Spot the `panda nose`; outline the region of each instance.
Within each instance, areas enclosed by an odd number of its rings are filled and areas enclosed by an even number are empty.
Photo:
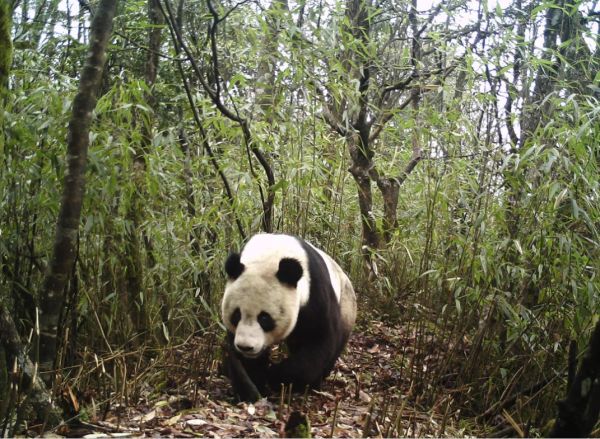
[[[244,345],[238,344],[236,344],[236,348],[241,352],[248,352],[253,351],[254,348],[251,346]]]

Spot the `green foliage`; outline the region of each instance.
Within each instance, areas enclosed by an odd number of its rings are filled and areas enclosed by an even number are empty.
[[[3,286],[9,291],[34,294],[41,279],[46,258],[50,250],[60,196],[60,182],[62,178],[67,121],[74,89],[68,78],[57,76],[51,85],[45,80],[34,80],[26,74],[27,69],[32,69],[40,59],[34,52],[29,51],[21,66],[13,72],[14,89],[5,109],[4,149],[0,152],[3,164],[0,174],[0,225],[1,242],[0,254],[5,272],[10,274],[4,277]]]
[[[261,10],[256,3],[218,3],[218,11],[223,20],[216,36],[220,78],[211,70],[213,53],[205,32],[211,20],[204,2],[185,2],[183,35],[206,80],[214,89],[219,79],[223,103],[247,119],[254,143],[265,153],[276,175],[274,217],[275,230],[304,236],[334,256],[351,275],[359,295],[364,319],[374,318],[367,310],[404,321],[417,335],[415,358],[397,358],[398,369],[409,368],[422,392],[421,404],[435,404],[441,385],[466,389],[457,399],[465,413],[479,414],[501,398],[508,385],[514,388],[545,380],[561,382],[569,338],[583,341],[600,314],[599,174],[600,114],[597,89],[597,56],[582,46],[588,27],[548,51],[539,45],[543,15],[557,4],[524,2],[522,9],[485,3],[483,13],[490,18],[475,38],[476,19],[460,1],[429,21],[420,10],[422,57],[418,61],[419,72],[430,72],[382,98],[382,89],[411,78],[414,60],[407,2],[366,12],[372,26],[367,38],[351,26],[344,1],[305,9],[301,24],[298,10],[288,11],[282,1]],[[164,31],[157,81],[151,88],[144,80],[148,24],[145,1],[122,2],[92,130],[76,272],[78,283],[73,327],[78,329],[77,350],[104,353],[117,346],[126,349],[142,339],[149,345],[180,342],[197,330],[219,331],[219,301],[224,282],[221,266],[228,252],[243,244],[235,225],[236,217],[248,233],[259,232],[262,207],[258,183],[265,183],[258,164],[246,149],[240,126],[221,115]],[[24,303],[39,290],[53,237],[63,175],[68,118],[86,45],[81,40],[46,30],[46,38],[17,48],[4,115],[4,146],[0,153],[0,251],[0,289],[14,305]],[[398,177],[410,159],[415,138],[424,156],[400,188],[397,224],[389,242],[372,253],[380,275],[367,277],[361,252],[361,224],[347,141],[326,122],[325,109],[339,113],[341,126],[351,129],[364,98],[371,120],[384,113],[391,115],[372,146],[374,164],[381,175]],[[147,316],[151,330],[140,335],[128,321],[132,242],[135,237],[143,274],[136,304]],[[552,414],[556,386],[539,394],[523,411],[545,408],[540,425]],[[552,88],[538,100],[533,94],[538,72],[552,72]],[[380,231],[384,229],[383,197],[374,184],[373,216]],[[202,126],[196,125],[176,63],[181,62]],[[204,145],[206,140],[215,154],[217,166],[232,187],[232,203]],[[426,373],[425,346],[431,346],[441,369]],[[368,89],[363,94],[359,78],[365,63],[373,69]],[[418,107],[399,108],[415,87],[421,92]],[[540,119],[527,136],[521,131],[532,114]],[[577,15],[590,6],[585,1],[560,19]],[[513,142],[507,132],[511,122],[523,142]],[[139,175],[135,157],[142,149],[145,169]],[[33,316],[22,313],[23,328],[30,328]],[[15,18],[19,30],[27,27]],[[507,96],[513,100],[509,115]]]

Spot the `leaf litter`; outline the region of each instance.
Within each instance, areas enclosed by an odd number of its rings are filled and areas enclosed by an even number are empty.
[[[342,357],[338,360],[332,373],[319,390],[290,394],[288,389],[252,404],[235,402],[228,380],[219,372],[220,362],[215,345],[218,335],[191,338],[184,344],[167,349],[160,365],[156,365],[139,386],[136,403],[123,403],[122,396],[113,395],[114,400],[105,402],[105,410],[86,411],[88,420],[59,428],[58,433],[70,437],[78,436],[90,439],[101,437],[286,437],[286,423],[292,413],[300,413],[308,419],[311,437],[445,437],[465,436],[465,430],[458,427],[458,413],[449,413],[450,392],[439,396],[438,401],[426,409],[422,407],[413,387],[410,370],[415,334],[413,330],[372,319],[354,332]],[[436,355],[430,355],[421,363],[426,368],[433,368]],[[83,403],[72,396],[79,406]]]

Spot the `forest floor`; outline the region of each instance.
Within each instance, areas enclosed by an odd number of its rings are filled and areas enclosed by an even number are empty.
[[[137,395],[127,397],[138,400],[135,404],[114,400],[109,408],[88,414],[87,419],[80,427],[67,429],[58,434],[91,438],[111,436],[116,437],[140,436],[153,437],[276,437],[297,436],[299,430],[291,430],[296,419],[308,420],[311,437],[395,437],[399,436],[420,437],[454,437],[472,435],[474,431],[465,431],[465,422],[459,422],[459,411],[449,409],[451,399],[448,392],[437,397],[437,401],[424,409],[414,394],[410,379],[397,362],[411,362],[412,330],[375,320],[364,322],[353,334],[345,352],[321,390],[297,394],[273,395],[254,404],[234,403],[226,377],[220,376],[215,337],[194,337],[184,344],[171,349],[161,361],[161,365],[152,369],[152,374],[139,378]],[[431,355],[432,362],[438,356]]]

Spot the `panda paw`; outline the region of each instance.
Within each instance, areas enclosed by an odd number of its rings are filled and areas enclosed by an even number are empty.
[[[238,401],[243,402],[253,403],[257,401],[262,398],[261,394],[256,387],[257,386],[241,386],[237,387],[234,391],[234,395],[237,397]]]

